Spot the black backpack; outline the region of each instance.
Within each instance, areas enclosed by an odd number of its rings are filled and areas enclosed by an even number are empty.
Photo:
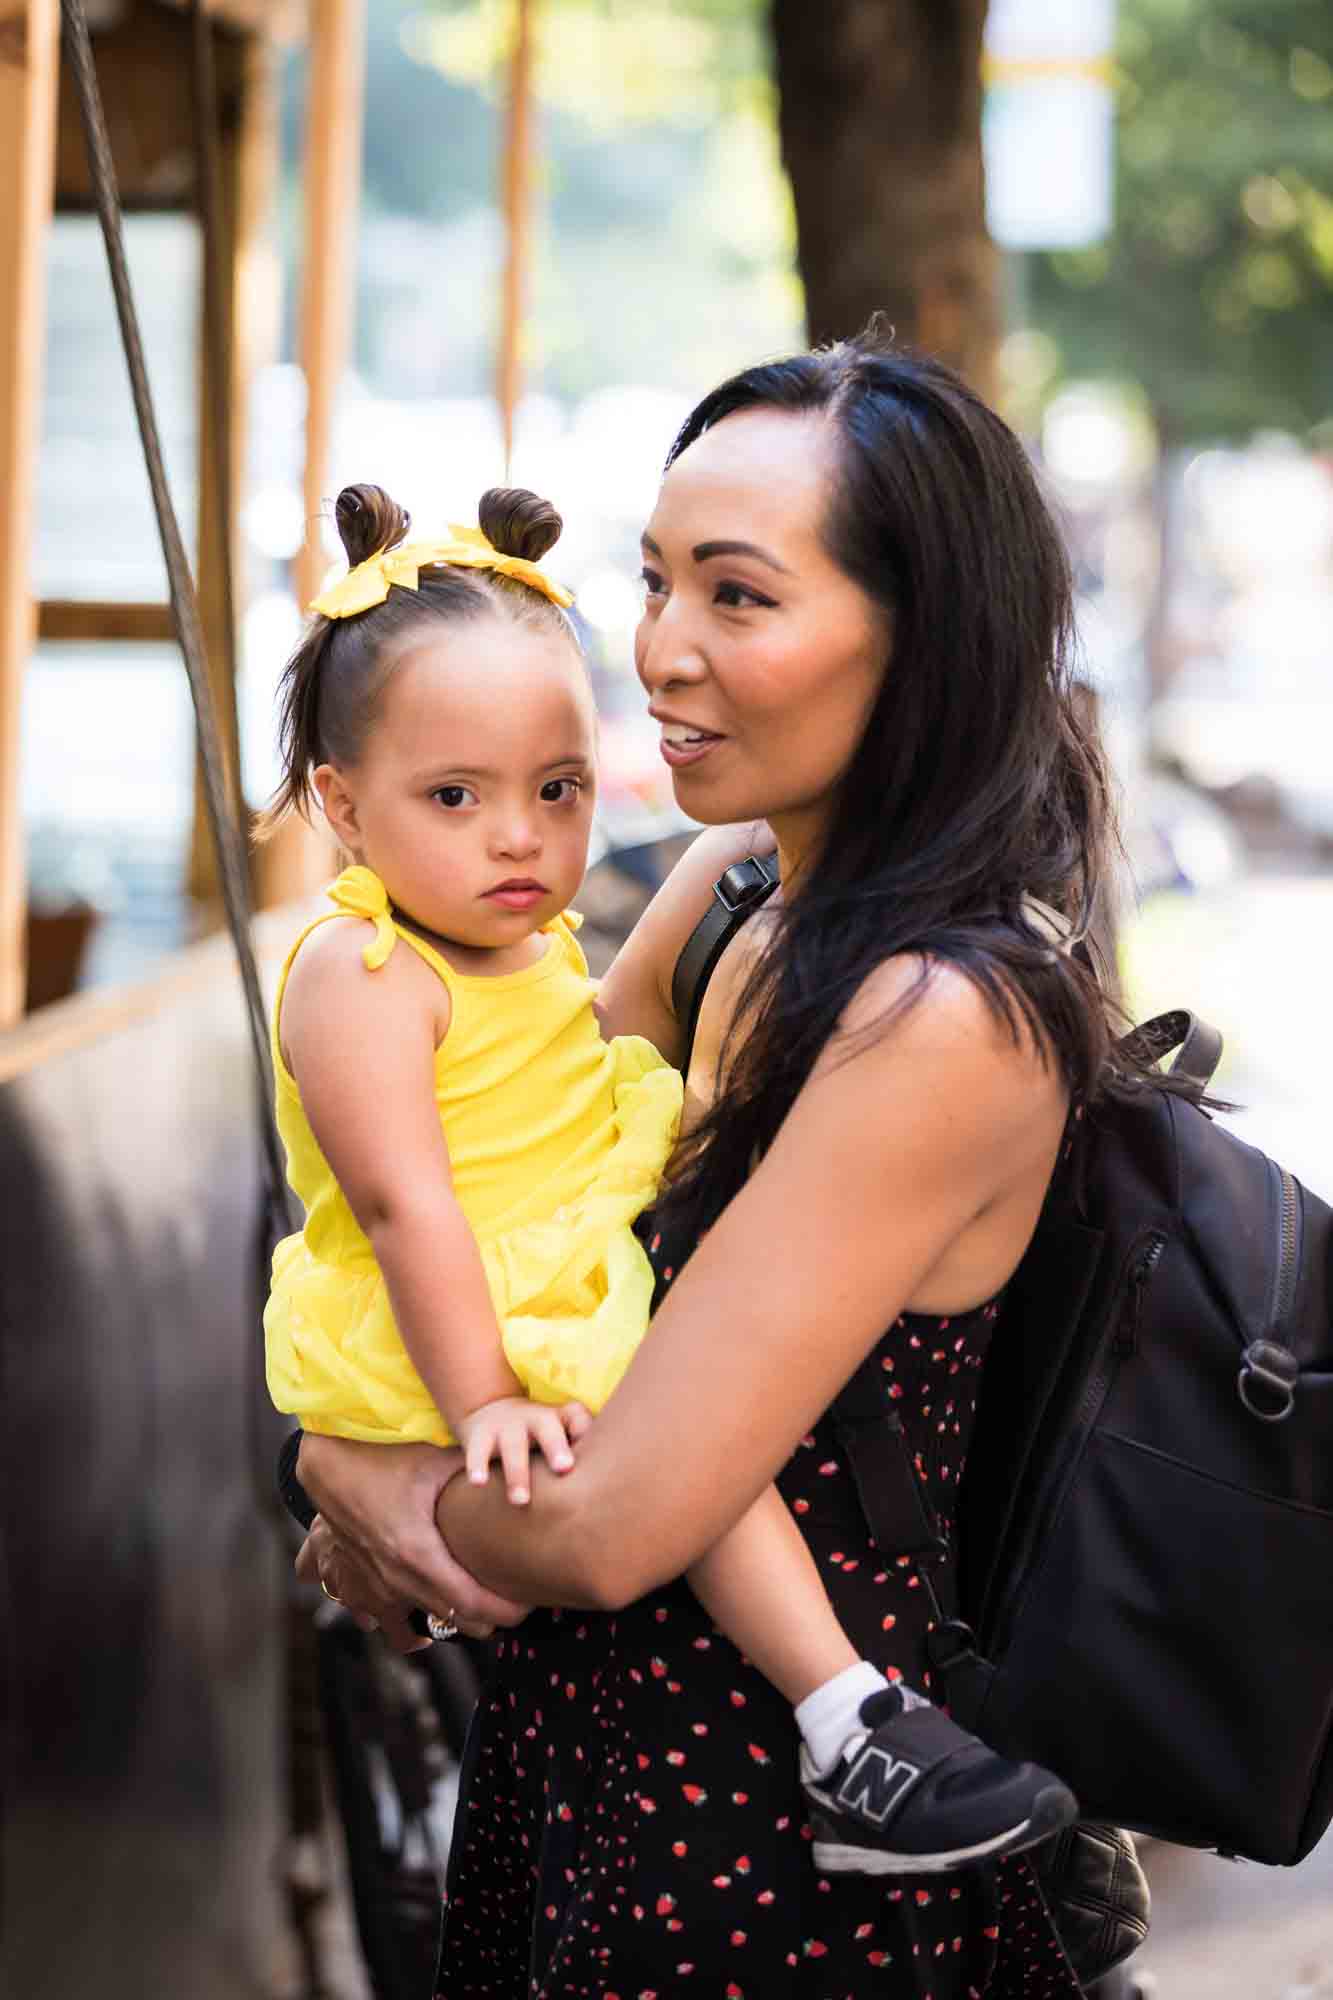
[[[1333,1214],[1295,1179],[1187,1099],[1143,1085],[1104,1096],[1077,1122],[1030,1245],[1004,1296],[960,1500],[961,1616],[943,1616],[932,1640],[936,1693],[991,1746],[1047,1763],[1073,1787],[1088,1817],[1270,1863],[1297,1863],[1333,1819]],[[876,1539],[917,1557],[927,1581],[938,1538],[878,1381],[858,1372],[835,1406],[834,1417]],[[676,971],[675,1005],[691,1039],[704,983],[736,927],[776,884],[774,865],[751,859],[726,872]],[[1141,1049],[1207,1086],[1222,1046],[1214,1032],[1179,1012],[1137,1029]]]

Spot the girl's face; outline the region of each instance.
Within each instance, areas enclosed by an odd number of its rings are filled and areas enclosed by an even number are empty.
[[[595,714],[587,676],[572,638],[486,614],[453,627],[427,625],[404,645],[354,766],[320,765],[313,775],[330,825],[354,858],[379,874],[397,908],[421,927],[465,948],[500,954],[486,969],[504,971],[528,961],[527,940],[569,903],[584,876],[595,793]]]
[[[658,721],[678,803],[693,817],[710,825],[764,817],[774,825],[786,870],[816,851],[840,782],[857,748],[881,685],[889,648],[886,614],[837,566],[821,542],[834,466],[834,437],[825,417],[758,408],[729,416],[693,443],[669,469],[643,540],[646,602],[635,645],[636,666]]]

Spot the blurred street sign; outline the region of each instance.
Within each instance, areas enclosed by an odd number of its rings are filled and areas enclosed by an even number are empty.
[[[1002,247],[1020,250],[1085,246],[1105,237],[1112,223],[1112,52],[1116,0],[992,0],[986,28],[985,67],[986,93],[983,123],[987,217],[991,234]]]

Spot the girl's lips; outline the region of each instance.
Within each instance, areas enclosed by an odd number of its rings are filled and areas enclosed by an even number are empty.
[[[534,884],[529,886],[502,886],[485,893],[485,899],[509,909],[521,911],[529,909],[542,900],[548,892],[542,886]]]
[[[680,768],[697,763],[725,740],[722,736],[710,735],[699,741],[685,742],[662,739],[660,745],[661,755],[670,768]]]

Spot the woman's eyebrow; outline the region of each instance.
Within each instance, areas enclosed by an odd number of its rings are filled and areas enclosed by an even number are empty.
[[[774,556],[758,545],[742,540],[713,540],[696,545],[692,551],[693,559],[700,564],[719,556],[736,555],[753,557],[785,575],[794,574]],[[641,536],[641,544],[645,551],[662,559],[662,550],[648,534]]]

